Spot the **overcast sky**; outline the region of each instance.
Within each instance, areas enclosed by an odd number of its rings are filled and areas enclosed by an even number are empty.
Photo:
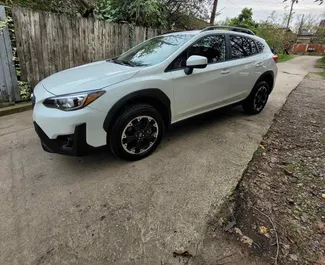
[[[223,20],[227,17],[233,17],[238,15],[243,8],[247,7],[253,9],[254,19],[258,21],[260,20],[264,20],[270,15],[272,11],[276,11],[277,15],[281,18],[285,12],[289,12],[289,8],[288,3],[285,3],[281,0],[233,0],[219,0],[218,5],[218,10],[224,8],[221,15],[216,18],[216,20]],[[320,6],[312,0],[300,0],[298,4],[295,4],[294,10],[297,18],[298,14],[306,14],[306,15],[311,13],[318,16],[324,13],[324,20],[325,18],[325,3]],[[285,10],[286,6],[288,8]]]

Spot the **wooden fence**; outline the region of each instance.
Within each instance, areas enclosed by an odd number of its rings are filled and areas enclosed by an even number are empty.
[[[8,101],[12,102],[20,100],[17,78],[15,69],[13,61],[13,57],[10,37],[8,28],[5,23],[5,10],[3,6],[0,6],[0,102],[8,102]]]
[[[28,82],[33,87],[40,81],[46,77],[58,71],[95,61],[114,57],[119,55],[133,46],[147,39],[162,33],[160,30],[138,27],[126,24],[118,24],[91,19],[71,17],[63,15],[45,12],[38,12],[22,8],[13,8],[13,17],[14,21],[18,55],[21,66],[21,79]]]

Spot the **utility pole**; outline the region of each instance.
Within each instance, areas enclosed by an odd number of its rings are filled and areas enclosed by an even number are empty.
[[[285,28],[289,29],[290,22],[293,14],[293,7],[296,2],[298,2],[298,0],[291,0],[291,6],[288,18],[287,27]]]
[[[210,25],[214,25],[216,14],[218,2],[218,0],[214,0],[212,12],[211,14]]]
[[[298,33],[298,34],[302,34],[302,29],[304,22],[304,18],[305,14],[303,14],[299,28]]]

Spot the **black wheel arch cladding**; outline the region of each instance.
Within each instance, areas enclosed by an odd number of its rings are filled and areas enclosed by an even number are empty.
[[[169,98],[164,92],[159,89],[151,88],[153,89],[145,89],[133,92],[125,96],[115,103],[108,113],[104,121],[103,128],[107,133],[112,122],[115,118],[127,105],[139,103],[144,103],[149,104],[156,108],[162,116],[167,128],[170,124],[171,120],[171,103]]]
[[[269,89],[270,89],[269,93],[271,93],[273,89],[275,84],[274,83],[274,72],[272,71],[268,71],[264,73],[263,73],[258,79],[255,84],[254,87],[260,83],[260,82],[264,81],[269,85]]]

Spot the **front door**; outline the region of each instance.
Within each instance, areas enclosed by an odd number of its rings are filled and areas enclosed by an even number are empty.
[[[180,55],[176,58],[169,69],[171,71],[174,89],[174,102],[175,113],[174,120],[180,120],[215,108],[220,105],[224,105],[229,101],[231,96],[228,77],[230,73],[230,68],[231,62],[226,62],[226,44],[225,35],[219,34],[206,36],[196,42]],[[186,75],[184,69],[186,65],[186,60],[192,55],[198,55],[207,57],[208,61],[208,66],[204,69],[195,69],[191,75]]]

